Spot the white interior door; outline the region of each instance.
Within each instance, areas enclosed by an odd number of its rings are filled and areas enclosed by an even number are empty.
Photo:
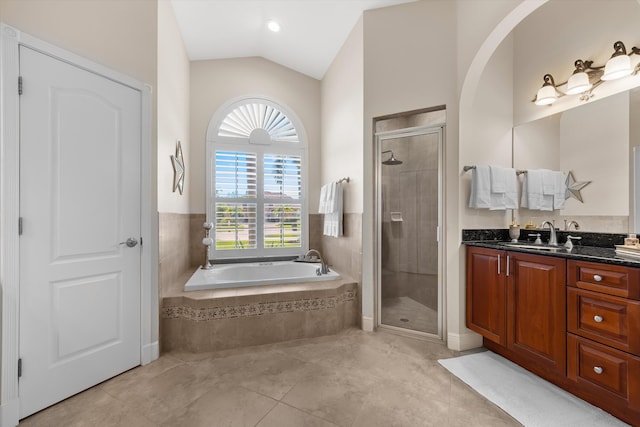
[[[25,47],[20,46],[20,72],[23,79],[23,93],[20,98],[20,211],[23,227],[20,243],[20,354],[22,360],[22,376],[19,381],[20,414],[22,418],[135,366],[140,364],[140,254],[140,244],[130,247],[119,243],[129,239],[140,240],[140,208],[141,93],[127,86]]]

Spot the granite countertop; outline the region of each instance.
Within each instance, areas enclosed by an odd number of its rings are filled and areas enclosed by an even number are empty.
[[[615,251],[615,245],[622,245],[625,235],[598,233],[558,232],[558,240],[561,245],[566,241],[566,234],[583,237],[581,241],[575,242],[572,251],[561,250],[552,251],[509,246],[508,230],[463,230],[463,245],[472,246],[536,254],[555,257],[634,267],[640,267],[640,259],[636,259],[618,256]],[[544,230],[536,230],[527,232],[541,233],[543,242],[548,241],[548,229],[545,236]],[[520,238],[519,243],[531,243],[524,238]]]

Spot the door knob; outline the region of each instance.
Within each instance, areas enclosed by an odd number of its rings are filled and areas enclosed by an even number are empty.
[[[125,245],[131,248],[135,247],[138,243],[138,240],[130,237],[124,242],[120,242],[119,245]]]

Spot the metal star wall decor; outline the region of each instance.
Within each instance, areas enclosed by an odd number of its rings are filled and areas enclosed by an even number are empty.
[[[174,193],[177,189],[181,195],[183,194],[184,180],[185,169],[182,151],[181,145],[180,141],[177,141],[176,150],[176,154],[171,156],[174,173],[173,188]]]
[[[565,200],[570,198],[574,198],[584,204],[580,191],[586,186],[592,182],[590,181],[582,181],[580,182],[576,181],[571,171],[569,171],[565,182],[566,184]]]

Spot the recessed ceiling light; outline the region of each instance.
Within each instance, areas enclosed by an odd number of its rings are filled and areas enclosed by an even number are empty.
[[[267,28],[273,32],[279,32],[280,30],[280,24],[277,22],[272,20],[267,23]]]

